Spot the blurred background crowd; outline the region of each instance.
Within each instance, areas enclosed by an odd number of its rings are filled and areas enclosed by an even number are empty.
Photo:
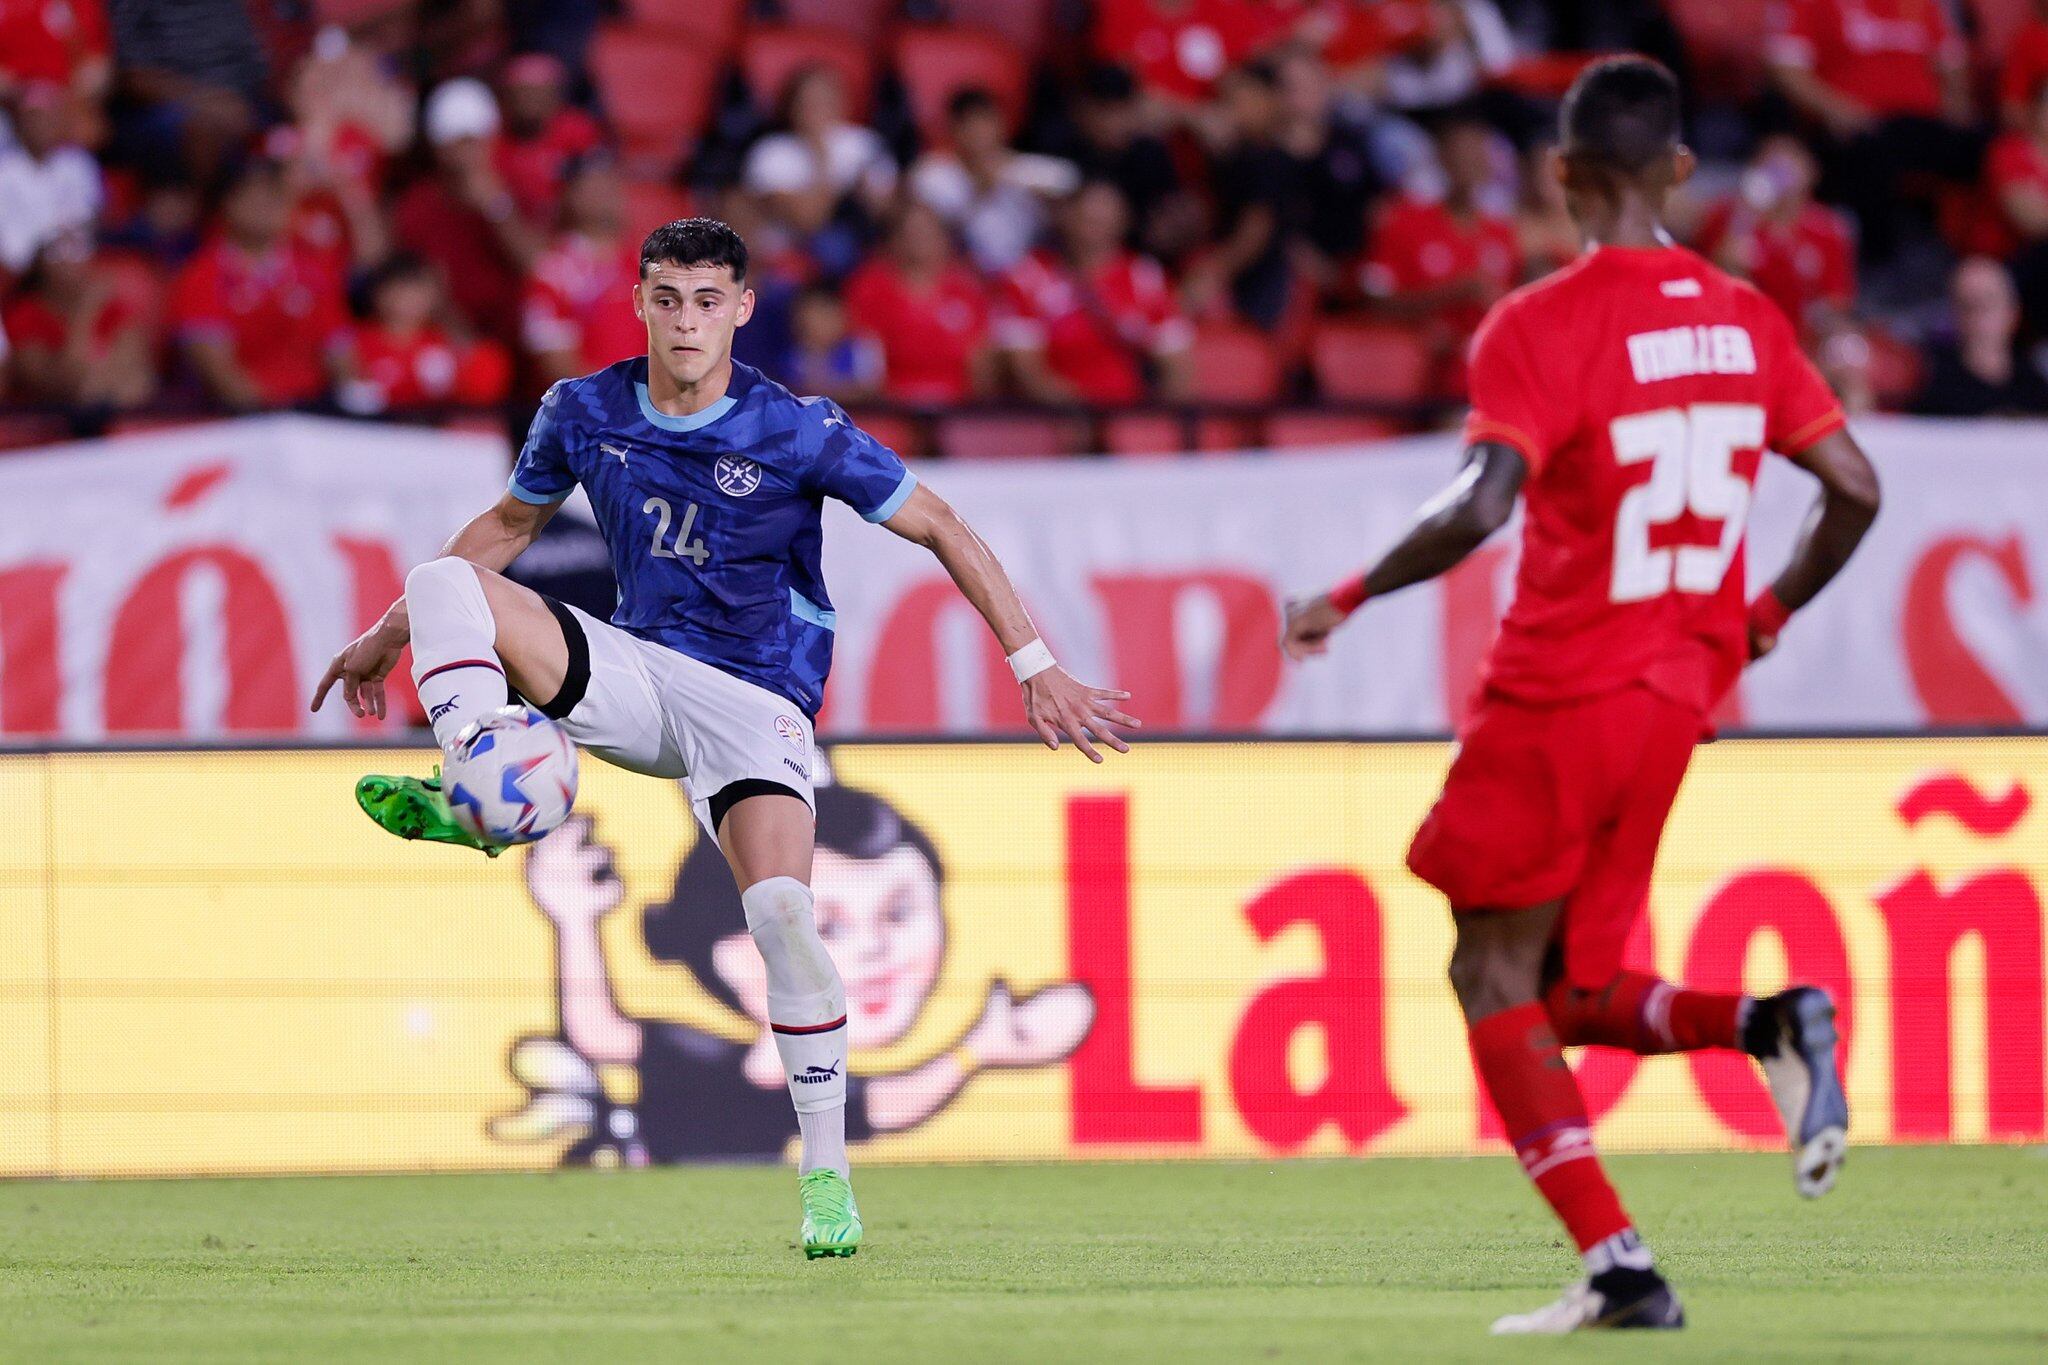
[[[2048,411],[2048,0],[634,0],[0,0],[0,445],[280,408],[518,428],[544,386],[643,349],[628,300],[642,232],[690,212],[729,220],[752,245],[758,306],[739,355],[801,391],[832,394],[907,455],[1134,453],[1362,439],[1441,424],[1459,407],[1464,343],[1491,301],[1567,262],[1579,246],[1543,163],[1559,94],[1591,53],[1637,49],[1675,67],[1690,95],[1688,137],[1703,162],[1673,225],[1687,243],[1780,302],[1850,407],[1975,416]]]

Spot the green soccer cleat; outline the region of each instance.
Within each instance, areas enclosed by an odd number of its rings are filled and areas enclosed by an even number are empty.
[[[820,1168],[800,1177],[800,1194],[804,1212],[800,1234],[806,1258],[850,1257],[856,1254],[864,1231],[850,1183],[834,1169]]]
[[[367,775],[358,780],[355,789],[356,799],[366,814],[384,829],[404,839],[443,842],[478,849],[494,859],[503,849],[484,842],[460,827],[453,819],[440,782],[440,767],[436,764],[433,777],[425,780],[407,776]]]

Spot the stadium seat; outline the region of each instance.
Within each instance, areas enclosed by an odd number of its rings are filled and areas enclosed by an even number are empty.
[[[1326,322],[1316,328],[1311,347],[1311,367],[1321,396],[1333,400],[1410,403],[1428,399],[1434,361],[1421,338],[1408,328],[1379,322]]]
[[[1027,70],[1025,61],[1011,44],[989,33],[965,28],[923,27],[905,30],[897,45],[897,66],[918,131],[929,144],[944,144],[947,102],[961,89],[983,87],[996,97],[1013,133],[1021,125],[1026,97]]]
[[[856,425],[876,440],[906,459],[917,459],[925,453],[922,428],[915,418],[892,412],[866,411],[856,409],[850,413]]]
[[[1268,419],[1265,431],[1265,444],[1277,448],[1371,442],[1387,439],[1402,433],[1403,427],[1395,421],[1370,415],[1306,409],[1277,413]]]
[[[758,109],[772,116],[779,108],[785,88],[792,77],[808,67],[823,65],[838,70],[846,86],[849,116],[858,121],[866,118],[871,103],[874,78],[869,50],[848,40],[846,34],[829,28],[776,25],[751,28],[742,43],[740,55],[742,75]]]
[[[316,0],[311,9],[317,25],[351,28],[372,23],[389,17],[398,11],[411,8],[410,0]]]
[[[865,44],[879,46],[889,23],[901,7],[900,0],[782,0],[779,9],[785,21],[791,24],[835,29]]]
[[[748,10],[748,0],[625,0],[623,10],[635,27],[690,35],[719,56],[730,54],[737,42]]]
[[[625,182],[624,203],[628,233],[637,240],[655,227],[691,215],[692,206],[688,195],[674,183],[661,179],[636,179]]]
[[[1075,419],[1032,414],[960,414],[940,418],[937,430],[937,447],[945,457],[963,460],[1005,460],[1039,458],[1074,454],[1081,444]]]
[[[1769,0],[1671,0],[1667,8],[1693,64],[1692,81],[1701,94],[1716,97],[1748,99],[1762,89],[1764,69],[1760,37],[1765,31],[1764,13]]]
[[[666,174],[697,140],[709,122],[719,75],[718,59],[697,40],[656,29],[607,24],[595,37],[589,51],[589,70],[611,125],[617,134],[630,170]]]
[[[1102,423],[1100,444],[1105,452],[1118,455],[1139,457],[1181,454],[1190,448],[1190,435],[1182,418],[1178,414],[1140,411],[1110,415]]]
[[[1044,54],[1051,39],[1053,0],[946,0],[946,14],[954,25],[990,32],[1003,39],[1022,54],[1034,59]]]
[[[1260,330],[1241,323],[1224,322],[1203,324],[1197,332],[1193,358],[1193,389],[1207,402],[1223,404],[1252,404],[1271,402],[1279,392],[1281,376],[1277,353],[1270,339]]]

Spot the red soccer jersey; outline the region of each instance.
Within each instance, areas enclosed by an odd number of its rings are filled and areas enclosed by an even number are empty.
[[[107,56],[111,45],[102,0],[0,0],[0,69],[20,81],[48,81],[68,86],[77,69],[89,61]]]
[[[1467,442],[1500,442],[1518,451],[1529,465],[1518,588],[1489,662],[1487,686],[1505,695],[1538,703],[1588,697],[1639,683],[1708,714],[1747,658],[1743,540],[1747,512],[1763,449],[1795,455],[1845,422],[1837,400],[1802,351],[1783,313],[1759,292],[1682,248],[1604,248],[1506,298],[1491,312],[1473,342]]]
[[[842,296],[855,330],[879,341],[885,358],[885,396],[896,401],[918,403],[959,401],[972,393],[970,360],[985,343],[988,335],[988,302],[978,278],[958,264],[944,269],[930,289],[913,289],[896,266],[885,257],[876,256],[856,270],[847,282]]]
[[[1990,200],[1984,226],[1988,229],[1967,245],[1974,251],[2003,258],[2017,251],[2027,238],[2005,212],[2004,199],[2008,191],[2023,187],[2048,197],[2048,151],[2027,134],[2015,132],[2004,135],[1991,144],[1985,163],[1985,182]]]
[[[603,145],[603,132],[596,120],[583,110],[571,107],[560,110],[535,137],[521,139],[503,135],[494,146],[494,163],[521,211],[531,221],[545,221],[553,212],[559,196],[561,171],[570,161]]]
[[[1838,212],[1812,202],[1790,224],[1771,220],[1754,221],[1740,246],[1750,280],[1798,326],[1804,326],[1814,305],[1824,303],[1847,307],[1855,293],[1854,250],[1848,227]],[[1734,200],[1725,200],[1710,211],[1700,231],[1699,248],[1702,254],[1719,259],[1735,216]]]
[[[1940,115],[1944,103],[1938,74],[1943,67],[1963,64],[1967,54],[1941,0],[1778,0],[1767,11],[1766,52],[1772,60],[1813,71],[1820,80],[1878,114]]]
[[[341,339],[346,320],[342,285],[330,266],[301,245],[287,242],[256,258],[224,240],[217,239],[199,251],[178,275],[170,295],[170,317],[177,333],[184,337],[217,336],[229,340],[237,362],[269,403],[292,403],[316,397],[326,389],[325,351]]]
[[[1179,312],[1163,269],[1152,259],[1122,252],[1083,279],[1056,256],[1040,250],[1020,261],[1003,280],[996,336],[1005,349],[1043,349],[1048,368],[1074,388],[1084,401],[1108,405],[1135,403],[1146,397],[1142,357],[1179,351],[1192,342],[1192,327]]]
[[[593,371],[647,349],[647,332],[633,309],[632,291],[639,274],[638,251],[626,241],[606,246],[575,233],[564,234],[535,265],[523,299],[522,336],[527,349],[535,353],[575,352],[582,372]]]
[[[2048,20],[2031,16],[2013,35],[2006,52],[1999,79],[1999,99],[2002,111],[2010,122],[2024,119],[2033,106],[2042,81],[2048,78]]]

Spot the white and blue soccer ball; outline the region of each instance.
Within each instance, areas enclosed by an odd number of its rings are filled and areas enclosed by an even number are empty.
[[[525,706],[513,703],[465,725],[448,747],[442,780],[452,817],[465,831],[487,843],[502,846],[538,841],[561,824],[574,805],[578,780],[578,751],[556,722]]]

